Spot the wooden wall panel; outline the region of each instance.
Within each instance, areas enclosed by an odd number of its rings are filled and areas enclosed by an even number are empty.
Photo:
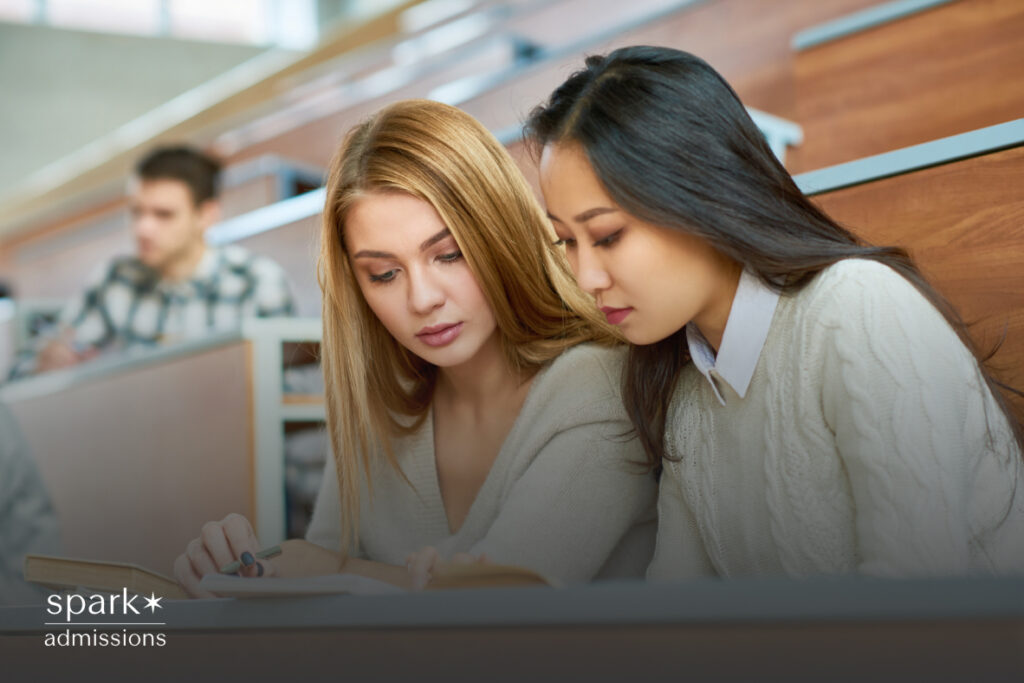
[[[875,0],[835,0],[826,4],[811,0],[713,0],[683,9],[666,18],[623,34],[612,42],[590,50],[595,52],[635,43],[664,44],[691,50],[706,58],[730,78],[748,104],[785,116],[793,114],[789,40],[796,31],[871,4]],[[96,209],[80,213],[18,240],[0,246],[0,256],[11,264],[4,273],[26,297],[64,297],[76,291],[92,269],[115,253],[131,252],[132,244],[127,230],[95,230],[102,221],[122,221],[123,198]],[[478,59],[467,60],[436,71],[390,94],[335,113],[246,148],[227,160],[228,164],[270,153],[326,167],[346,129],[386,103],[401,98],[425,96],[432,88],[458,78],[500,65],[508,56],[498,47],[482,52]],[[466,109],[496,131],[518,123],[570,73],[581,65],[582,53],[542,66],[465,104]],[[301,300],[319,310],[319,289],[304,280],[309,249],[285,236],[279,240],[260,237],[254,243],[271,242],[271,256],[304,268],[286,267],[297,283]],[[581,29],[563,16],[567,11],[582,12],[580,0],[566,0],[542,11],[538,21],[520,28],[545,43],[567,40],[555,27],[563,25],[565,34],[577,35]],[[226,198],[225,217],[260,204],[259,199],[234,193]],[[520,155],[521,166],[528,177],[533,177],[532,161]],[[587,26],[607,23],[607,16],[597,22],[591,18],[581,24]],[[279,250],[288,243],[300,250],[293,254]],[[255,183],[258,197],[266,197],[266,189]],[[68,248],[58,248],[58,242],[67,242]]]
[[[714,0],[697,6],[691,11],[620,36],[616,41],[616,45],[643,44],[666,45],[691,52],[706,60],[728,80],[746,105],[786,118],[791,118],[795,111],[792,87],[792,36],[803,30],[878,4],[880,0],[830,0],[824,3],[817,0]]]
[[[516,35],[522,36],[533,43],[551,48],[564,46],[586,40],[592,36],[614,30],[618,27],[626,26],[654,13],[666,11],[666,6],[678,4],[678,0],[631,0],[627,3],[620,0],[558,0],[547,3],[520,3],[529,6],[529,11],[510,19],[507,29]]]
[[[993,361],[993,366],[1002,371],[1004,378],[1017,388],[1024,388],[1024,146],[824,194],[814,200],[831,215],[863,238],[877,244],[893,244],[907,247],[931,281],[957,307],[967,322],[977,321],[972,332],[982,348],[989,348],[1005,334],[1005,342]]]
[[[226,219],[244,214],[251,211],[265,206],[281,199],[278,195],[277,177],[269,174],[255,177],[247,182],[231,187],[225,187],[221,192],[220,201],[222,218]]]
[[[241,342],[140,369],[112,374],[50,394],[10,401],[10,408],[19,421],[56,508],[65,556],[137,563],[170,576],[174,560],[206,522],[237,512],[254,518],[253,418],[251,412],[250,353],[248,343]]]
[[[1010,0],[965,0],[797,54],[799,87],[793,85],[794,54],[789,43],[796,32],[876,4],[878,0],[708,0],[624,33],[604,45],[595,45],[587,52],[603,52],[623,45],[643,43],[667,45],[689,50],[707,59],[727,77],[748,105],[803,122],[809,142],[788,154],[791,168],[807,167],[819,153],[845,154],[842,149],[852,135],[837,135],[824,128],[826,117],[844,116],[850,92],[863,101],[871,93],[854,72],[850,86],[828,75],[830,69],[857,70],[872,66],[895,49],[904,61],[919,57],[926,62],[922,86],[943,89],[943,74],[976,74],[977,84],[1009,103],[1023,97],[1024,89],[1015,88],[983,68],[987,64],[1012,67],[1024,58],[1024,48],[1007,55],[1008,35],[1024,36],[1024,4]],[[66,296],[76,290],[90,269],[117,251],[131,250],[129,236],[108,231],[102,240],[80,240],[64,253],[39,248],[37,240],[89,229],[87,220],[73,225],[65,222],[38,236],[0,247],[5,277],[11,277],[25,296]],[[229,161],[238,161],[271,152],[325,167],[345,130],[366,115],[393,99],[425,95],[431,88],[477,70],[483,62],[455,64],[388,95],[325,117],[245,149]],[[582,62],[582,53],[544,64],[464,104],[465,109],[496,131],[518,123]],[[306,221],[246,240],[244,245],[281,261],[295,284],[303,314],[319,312],[319,290],[314,277],[316,221]],[[876,126],[855,127],[854,133],[875,141],[881,128],[910,128],[922,139],[939,135],[939,130],[924,132],[927,125],[904,114],[900,103],[877,98],[875,109],[888,117]],[[534,185],[536,172],[532,161],[517,144],[511,146],[514,158]],[[844,105],[823,118],[814,112],[827,112],[822,102],[846,92]],[[540,39],[555,40],[551,20],[532,27]],[[907,80],[897,68],[884,83],[905,88]],[[974,106],[968,97],[959,109],[950,108],[946,119]],[[953,11],[958,25],[938,21]],[[580,7],[578,0],[566,0],[557,6]],[[901,146],[909,141],[877,143],[882,147]],[[990,33],[995,37],[979,44],[977,36]],[[113,203],[106,210],[121,211],[124,204]],[[31,245],[34,256],[27,258],[22,248]],[[865,45],[867,53],[855,51],[850,46]]]
[[[812,170],[1024,117],[1024,3],[1019,0],[960,0],[798,53],[795,60],[796,119],[804,128],[805,142],[791,157],[790,168],[796,172]]]
[[[692,52],[703,58],[724,75],[747,105],[787,118],[792,117],[796,110],[793,94],[791,37],[801,30],[877,3],[877,0],[836,0],[824,3],[813,0],[711,0],[679,11],[662,19],[623,33],[613,40],[587,48],[586,54],[605,53],[618,47],[637,44],[663,45]],[[465,109],[495,130],[521,122],[530,109],[544,100],[568,75],[582,66],[583,52],[546,64],[463,105]]]
[[[127,208],[122,204],[107,213],[67,227],[59,231],[43,233],[39,238],[17,244],[8,249],[11,259],[11,278],[19,298],[66,298],[80,291],[94,272],[116,256],[134,253],[135,246],[130,227]]]
[[[410,83],[382,96],[350,106],[341,101],[336,102],[337,110],[301,126],[247,146],[231,159],[236,160],[266,153],[285,154],[290,157],[326,166],[346,131],[361,120],[388,103],[404,99],[426,97],[435,88],[460,79],[496,72],[513,65],[513,52],[507,41],[495,41],[493,45],[480,47],[477,52],[432,70]],[[616,0],[561,0],[542,6],[537,5],[492,33],[496,36],[510,33],[544,47],[558,46],[576,41],[620,23],[628,23],[638,15],[656,10],[663,0],[641,0],[626,4]],[[513,109],[512,123],[521,119],[519,109]]]
[[[877,0],[834,0],[826,4],[812,0],[713,0],[682,9],[662,19],[624,33],[611,41],[590,47],[586,53],[606,52],[620,46],[644,43],[670,46],[695,52],[723,72],[747,104],[787,118],[796,114],[793,90],[791,38],[796,32],[877,3]],[[252,145],[238,152],[230,161],[237,161],[270,152],[326,167],[345,130],[386,103],[410,97],[424,97],[434,87],[500,63],[493,54],[487,59],[466,61],[441,70],[385,96],[350,107]],[[544,64],[461,105],[495,132],[522,122],[532,107],[544,100],[555,87],[582,64],[583,52]],[[521,31],[548,44],[560,44],[552,25],[561,25],[568,21],[562,14],[565,8],[580,12],[583,3],[572,1],[557,4],[542,13],[543,26],[526,22]],[[566,26],[565,33],[575,28]]]
[[[110,255],[131,248],[127,228],[119,229],[125,224],[128,201],[124,196],[79,208],[74,212],[46,221],[37,228],[0,243],[0,261],[6,265],[1,274],[13,283],[18,296],[64,296],[52,292],[66,292],[71,283],[81,283],[89,271],[89,265],[94,267],[97,262],[78,250],[97,240],[105,245],[97,248],[101,254]],[[37,268],[35,262],[67,249],[69,253],[68,261],[59,261],[58,269]],[[55,248],[61,242],[65,247]]]
[[[385,95],[354,104],[347,104],[343,101],[337,102],[336,111],[312,119],[307,123],[246,146],[228,159],[229,164],[266,154],[274,154],[327,168],[334,154],[347,131],[374,112],[389,103],[404,99],[423,98],[435,88],[465,77],[472,76],[510,64],[511,53],[508,44],[496,44],[491,48],[484,48],[471,59],[463,60],[440,67]]]

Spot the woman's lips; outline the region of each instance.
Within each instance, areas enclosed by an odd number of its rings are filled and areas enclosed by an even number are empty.
[[[603,307],[600,310],[604,313],[609,324],[616,325],[620,324],[634,309],[631,307],[621,308]]]
[[[444,346],[454,341],[459,335],[463,327],[463,322],[458,323],[442,324],[422,328],[415,336],[427,345],[433,347],[437,347]]]

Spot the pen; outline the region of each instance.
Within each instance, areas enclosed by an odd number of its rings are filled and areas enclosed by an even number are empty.
[[[258,551],[254,554],[257,559],[266,559],[283,553],[279,544],[274,546]],[[242,566],[240,559],[220,567],[220,573],[233,574],[239,571]]]

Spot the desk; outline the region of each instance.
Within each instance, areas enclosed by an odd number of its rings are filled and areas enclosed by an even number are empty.
[[[248,320],[241,330],[162,348],[102,358],[82,366],[13,383],[0,389],[0,399],[8,404],[20,423],[58,512],[65,556],[132,562],[170,575],[174,559],[205,523],[237,511],[253,520],[262,541],[271,546],[285,537],[283,422],[292,419],[323,419],[322,402],[288,403],[282,388],[282,344],[319,340],[319,320]]]
[[[369,597],[345,596],[267,600],[174,601],[158,612],[167,644],[162,648],[46,648],[43,605],[0,609],[0,658],[6,671],[31,674],[33,679],[50,679],[52,673],[74,670],[76,680],[96,680],[195,681],[443,680],[448,681],[755,681],[1024,681],[1024,578],[892,581],[836,578],[798,581],[782,579],[706,580],[659,585],[630,581],[568,587],[467,590]]]

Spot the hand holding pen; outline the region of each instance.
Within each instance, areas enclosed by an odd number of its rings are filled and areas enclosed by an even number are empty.
[[[200,536],[189,542],[184,553],[177,558],[174,565],[174,576],[189,594],[195,597],[217,597],[198,586],[203,575],[214,573],[235,573],[247,577],[274,576],[276,572],[275,564],[269,559],[282,552],[281,546],[260,550],[260,544],[248,519],[238,514],[231,514],[218,522],[209,522],[203,526]]]

